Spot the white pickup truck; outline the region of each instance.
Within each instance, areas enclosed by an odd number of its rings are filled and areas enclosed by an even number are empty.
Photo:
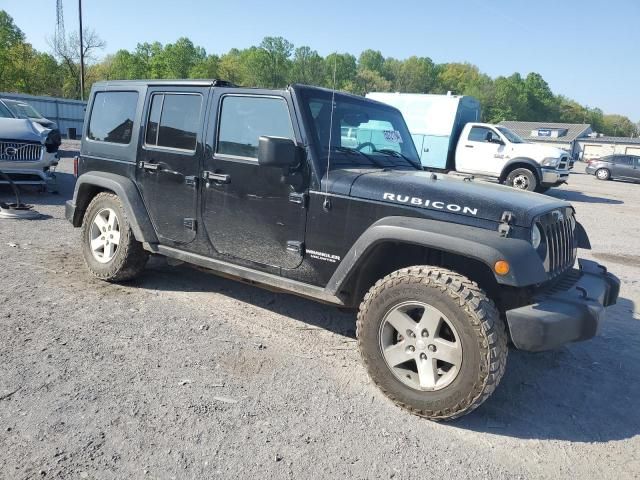
[[[466,96],[388,93],[369,93],[366,97],[392,105],[402,112],[410,131],[424,167],[429,170],[451,171],[493,178],[506,185],[525,190],[542,192],[567,182],[569,176],[570,158],[566,151],[550,146],[526,142],[505,126],[477,122],[480,117],[480,104],[475,98]]]

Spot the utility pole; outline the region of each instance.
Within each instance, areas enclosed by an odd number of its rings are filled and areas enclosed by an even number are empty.
[[[79,22],[79,36],[80,58],[80,94],[81,100],[84,100],[84,62],[83,39],[82,11],[82,0],[78,0]]]

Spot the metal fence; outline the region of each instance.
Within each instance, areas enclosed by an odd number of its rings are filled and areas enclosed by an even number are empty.
[[[28,103],[41,113],[44,117],[57,123],[61,133],[65,137],[71,138],[70,133],[70,129],[74,129],[77,136],[81,135],[83,125],[86,106],[86,102],[75,100],[44,96],[36,96],[25,94],[8,93],[0,92],[0,98],[5,98],[23,101]]]

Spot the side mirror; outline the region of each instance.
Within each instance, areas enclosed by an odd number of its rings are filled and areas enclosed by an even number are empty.
[[[293,140],[281,137],[275,137],[259,136],[258,157],[258,162],[260,166],[274,167],[289,168],[297,166],[300,162],[301,158],[301,149],[297,146]]]

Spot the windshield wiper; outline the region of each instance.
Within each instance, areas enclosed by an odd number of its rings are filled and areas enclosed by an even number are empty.
[[[363,156],[366,159],[372,164],[380,168],[387,168],[387,166],[377,160],[373,157],[361,151],[354,148],[333,145],[331,148],[337,151],[350,154],[355,154]]]
[[[381,153],[383,154],[392,156],[403,159],[413,167],[417,169],[422,170],[422,166],[419,166],[414,163],[410,158],[400,152],[390,149],[379,149],[381,150],[376,150],[376,153]]]

